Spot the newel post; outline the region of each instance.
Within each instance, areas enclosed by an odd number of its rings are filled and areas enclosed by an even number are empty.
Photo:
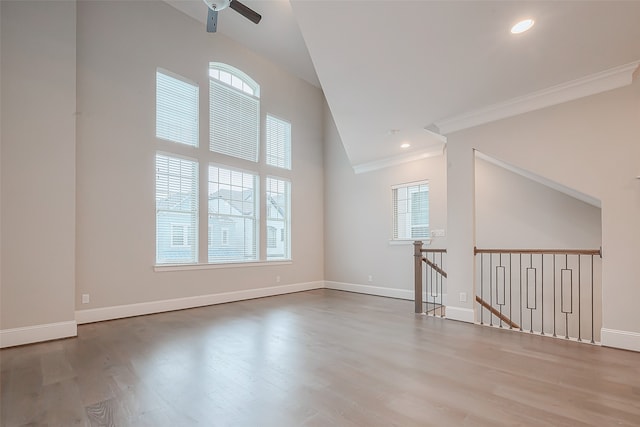
[[[423,313],[423,305],[422,296],[423,292],[422,287],[422,241],[414,241],[414,268],[415,274],[414,293],[415,313]]]

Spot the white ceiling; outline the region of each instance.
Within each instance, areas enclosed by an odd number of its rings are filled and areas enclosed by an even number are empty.
[[[218,31],[281,64],[295,74],[313,84],[320,83],[352,165],[372,165],[389,159],[421,156],[442,146],[442,140],[423,129],[426,125],[445,123],[452,118],[587,76],[640,60],[640,1],[512,1],[290,0],[248,0],[243,2],[263,15],[263,20],[256,26],[231,10],[221,12]],[[206,18],[206,7],[202,1],[164,0],[204,23]],[[537,23],[529,32],[515,36],[508,31],[516,21],[526,17],[533,17]],[[398,146],[405,140],[413,145],[405,152]],[[400,131],[390,135],[391,128]]]

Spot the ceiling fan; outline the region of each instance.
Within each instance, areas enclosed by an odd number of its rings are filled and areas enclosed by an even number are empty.
[[[217,20],[219,11],[229,7],[256,24],[258,24],[262,18],[261,15],[245,5],[236,0],[203,0],[208,7],[207,28],[207,32],[215,33],[217,29]]]

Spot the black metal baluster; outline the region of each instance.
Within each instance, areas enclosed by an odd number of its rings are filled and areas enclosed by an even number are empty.
[[[483,271],[484,261],[484,253],[481,253],[481,266],[480,295],[481,299],[485,298],[484,297],[483,290],[483,283],[484,275]],[[481,304],[480,308],[481,314],[481,325],[485,324],[484,323],[483,320],[484,308]]]
[[[433,315],[431,310],[429,310],[429,300],[433,290],[433,269],[427,262],[426,266],[428,275],[427,273],[426,275],[427,277],[426,296],[427,312],[432,314],[429,315]],[[426,257],[429,261],[429,255],[428,252]],[[431,308],[433,309],[435,305],[436,304],[432,304]]]
[[[513,315],[512,308],[512,258],[513,254],[509,253],[509,275],[510,281],[509,279],[510,284],[509,289],[510,287],[510,294],[509,313],[509,317],[511,320]],[[513,322],[510,322],[510,326],[509,324],[510,329],[513,329]]]
[[[545,280],[544,271],[544,254],[541,254],[541,335],[544,335],[544,278]]]
[[[553,254],[553,337],[556,337],[556,300],[557,296],[556,285],[556,254]]]
[[[523,326],[523,304],[522,297],[523,299],[522,282],[522,253],[520,253],[519,256],[519,266],[520,294],[520,309],[519,330],[523,332],[522,324]]]
[[[568,331],[569,331],[568,326],[568,313],[570,312],[565,312],[565,339],[567,339],[569,338]],[[565,270],[568,269],[568,254],[565,254]],[[571,299],[572,297],[572,288],[571,290]]]
[[[594,255],[591,255],[591,341],[592,345],[595,341],[594,340],[594,265],[593,267],[594,259]]]
[[[440,317],[444,317],[444,285],[443,280],[444,282],[444,276],[440,275]],[[443,261],[444,253],[440,252],[440,267],[443,271],[447,271],[444,268],[444,263]]]
[[[489,302],[491,307],[493,307],[493,291],[492,293],[493,285],[493,269],[492,265],[493,265],[492,261],[494,253],[490,253],[489,257],[490,264],[489,269],[490,267],[490,280],[489,284],[490,290],[490,300]],[[493,326],[493,314],[490,309],[489,313],[490,319],[490,326]]]
[[[582,284],[581,279],[581,255],[579,254],[577,255],[578,259],[578,331],[579,329],[578,339],[579,343],[581,340],[581,304],[582,303],[581,298],[581,288]]]
[[[537,275],[534,275],[534,301],[538,302],[537,301]],[[533,309],[530,308],[530,333],[533,333]],[[534,254],[530,254],[530,268],[533,269],[532,259]],[[528,278],[529,276],[527,273],[527,285],[528,285]],[[527,287],[527,293],[529,290],[529,286],[528,286]],[[527,303],[529,302],[529,298],[527,298]]]
[[[502,306],[500,303],[499,290],[498,267],[496,269],[496,302],[499,307],[500,316],[499,317],[499,327],[502,328],[502,322],[503,324],[502,317]],[[500,253],[499,256],[499,265],[502,266],[502,253]]]

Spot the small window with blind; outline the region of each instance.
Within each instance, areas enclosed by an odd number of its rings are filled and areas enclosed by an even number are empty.
[[[210,151],[254,162],[258,161],[260,137],[260,112],[259,85],[243,72],[226,64],[216,63],[210,63],[209,70],[210,100]]]
[[[156,158],[156,264],[170,264],[193,263],[197,262],[198,232],[198,162],[191,160],[157,153]]]
[[[267,114],[266,119],[266,163],[269,165],[290,170],[291,168],[291,124],[285,121]]]
[[[429,192],[428,181],[422,181],[413,183],[398,185],[392,187],[393,212],[393,221],[392,240],[421,240],[429,238]]]
[[[156,137],[162,139],[197,147],[198,143],[199,89],[198,85],[166,70],[158,69],[156,73]]]
[[[254,261],[258,259],[258,210],[257,206],[258,184],[258,176],[252,173],[215,165],[210,165],[208,183],[208,220],[211,231],[208,258],[209,263]]]

